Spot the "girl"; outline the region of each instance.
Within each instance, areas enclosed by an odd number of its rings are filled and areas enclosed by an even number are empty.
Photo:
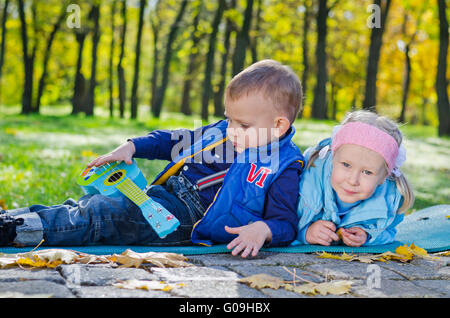
[[[313,149],[307,149],[304,156],[307,161],[307,167],[300,181],[299,200],[297,211],[299,218],[297,239],[291,244],[312,244],[329,245],[342,240],[345,245],[352,246],[388,244],[394,241],[396,231],[395,227],[403,220],[403,213],[413,205],[414,197],[411,186],[399,168],[406,159],[406,152],[402,145],[402,135],[396,124],[387,118],[368,111],[355,111],[347,115],[340,126],[335,127],[332,137],[322,141]]]

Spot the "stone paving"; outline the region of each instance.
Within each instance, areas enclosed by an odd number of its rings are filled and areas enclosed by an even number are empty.
[[[367,264],[354,261],[350,262],[341,260],[319,258],[314,254],[296,254],[261,252],[256,258],[244,259],[227,254],[212,254],[187,256],[190,263],[195,266],[178,268],[159,268],[155,267],[133,268],[121,268],[107,264],[86,265],[76,264],[59,266],[54,269],[27,269],[16,267],[0,269],[0,297],[44,297],[67,298],[232,298],[325,298],[331,297],[354,298],[414,298],[418,297],[441,298],[450,298],[450,257],[441,257],[437,260],[414,259],[409,263],[401,263],[394,261]],[[313,282],[320,282],[336,280],[348,280],[352,282],[351,293],[340,296],[311,296],[295,293],[281,288],[276,290],[267,288],[258,290],[239,282],[242,277],[264,273],[290,281],[294,277],[284,269],[295,270],[297,275]],[[113,284],[131,279],[163,282],[177,286],[168,291],[156,290],[126,289],[116,288]]]

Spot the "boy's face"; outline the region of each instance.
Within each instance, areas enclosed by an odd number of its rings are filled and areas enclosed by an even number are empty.
[[[278,114],[271,100],[267,98],[260,92],[255,92],[243,96],[235,100],[231,100],[225,97],[225,115],[228,119],[227,135],[229,139],[233,144],[236,152],[241,153],[246,149],[265,145],[278,138],[288,130],[280,126],[279,119],[283,117]]]

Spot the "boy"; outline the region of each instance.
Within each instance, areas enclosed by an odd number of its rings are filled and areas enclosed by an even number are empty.
[[[101,156],[89,163],[88,167],[99,166],[112,161],[124,161],[130,164],[132,158],[162,159],[171,161],[146,190],[147,194],[177,217],[181,224],[178,230],[160,239],[147,222],[138,207],[125,197],[113,198],[100,195],[85,195],[77,202],[69,199],[64,204],[50,207],[35,205],[28,208],[8,211],[2,218],[10,225],[7,240],[0,244],[18,243],[35,246],[43,236],[47,245],[128,244],[200,244],[227,243],[234,256],[242,252],[241,257],[255,256],[265,243],[274,246],[287,245],[295,239],[298,219],[296,212],[299,179],[303,166],[303,157],[291,139],[295,132],[292,124],[296,117],[302,100],[301,86],[297,76],[289,68],[271,60],[265,60],[254,64],[235,76],[227,87],[225,95],[225,114],[228,118],[193,131],[183,130],[156,130],[146,136],[130,139],[108,154]]]

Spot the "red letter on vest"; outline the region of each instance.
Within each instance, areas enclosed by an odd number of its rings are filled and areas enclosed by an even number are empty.
[[[252,183],[257,179],[260,174],[262,174],[258,181],[255,183],[258,187],[263,188],[265,180],[266,180],[268,174],[271,173],[271,170],[263,167],[259,168],[255,174],[255,171],[257,167],[254,163],[251,163],[251,168],[249,173],[247,177],[247,181],[251,183]]]

